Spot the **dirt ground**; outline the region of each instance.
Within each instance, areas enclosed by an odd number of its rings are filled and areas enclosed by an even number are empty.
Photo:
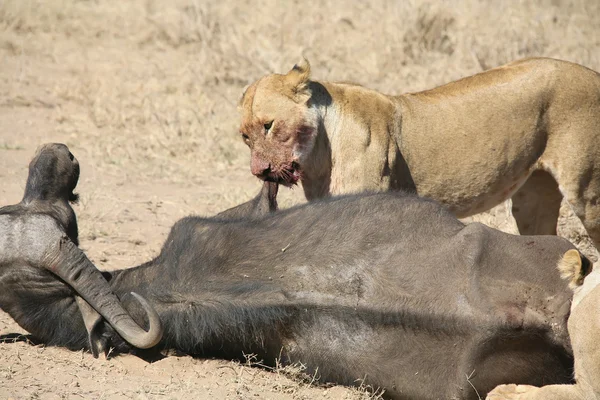
[[[138,265],[156,255],[172,223],[188,214],[210,215],[251,198],[261,185],[249,172],[249,152],[237,134],[237,101],[245,86],[268,72],[285,72],[304,55],[311,61],[316,80],[350,80],[393,94],[424,89],[522,57],[539,55],[567,59],[600,71],[600,2],[592,0],[488,1],[483,0],[429,1],[328,1],[312,2],[264,0],[196,0],[163,2],[156,0],[0,0],[0,206],[18,202],[23,192],[28,163],[40,143],[65,142],[81,163],[80,202],[75,208],[79,219],[81,246],[100,269],[112,269]],[[297,378],[299,370],[266,371],[229,362],[172,355],[152,364],[130,355],[106,360],[94,359],[91,354],[18,342],[0,344],[0,399],[165,399],[196,398],[359,399],[371,396],[363,390],[321,386]],[[586,254],[596,256],[584,231],[567,207],[563,207],[559,233],[575,241]],[[507,204],[474,218],[512,233],[517,231]],[[302,189],[280,190],[280,205],[286,207],[303,201]],[[0,312],[0,334],[25,333],[8,315]]]

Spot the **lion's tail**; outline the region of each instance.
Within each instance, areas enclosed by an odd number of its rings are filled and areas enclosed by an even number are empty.
[[[569,288],[574,289],[583,284],[585,278],[592,270],[593,265],[589,259],[587,258],[576,249],[571,249],[564,254],[558,264],[558,268],[562,278],[569,281]]]

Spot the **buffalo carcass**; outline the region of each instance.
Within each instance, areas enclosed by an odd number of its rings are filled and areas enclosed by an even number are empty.
[[[384,193],[341,197],[303,205],[261,217],[255,214],[270,208],[250,206],[214,218],[186,217],[174,225],[158,257],[138,267],[101,274],[55,223],[51,234],[43,238],[34,233],[50,224],[48,214],[24,223],[20,207],[3,209],[0,273],[0,306],[27,330],[47,342],[72,348],[90,348],[95,353],[111,346],[122,351],[134,347],[151,347],[160,335],[160,321],[164,331],[157,348],[173,348],[196,355],[238,358],[254,352],[265,364],[302,362],[323,381],[352,385],[359,382],[385,389],[387,397],[403,399],[476,399],[501,383],[549,384],[570,382],[573,362],[566,327],[571,293],[555,268],[564,253],[574,248],[568,241],[552,236],[512,236],[478,224],[464,225],[435,202],[399,193]],[[23,237],[10,237],[17,225]],[[245,218],[240,215],[251,210],[253,216]],[[75,300],[77,292],[86,302]],[[92,318],[96,311],[105,318]],[[127,329],[118,326],[127,320]],[[117,308],[118,318],[111,314]]]
[[[159,317],[143,298],[134,293],[146,310],[152,322],[152,329],[147,333],[132,321],[100,273],[95,267],[82,269],[86,265],[91,265],[83,253],[75,246],[78,242],[77,218],[70,204],[79,200],[75,191],[80,171],[78,161],[64,144],[52,143],[40,147],[29,166],[29,173],[23,198],[20,203],[0,208],[0,307],[11,315],[26,329],[48,344],[62,345],[72,349],[90,348],[96,357],[104,348],[107,339],[101,326],[95,327],[100,319],[96,309],[110,322],[111,332],[116,331],[131,344],[139,348],[148,348],[156,345],[162,336],[162,329]],[[223,216],[231,219],[264,215],[276,210],[277,183],[265,182],[261,193],[250,201],[223,212]],[[70,329],[63,329],[63,324],[84,322],[90,338],[70,334]],[[58,326],[47,321],[59,321]],[[55,278],[60,277],[67,285]]]
[[[47,343],[62,345],[75,349],[89,346],[84,335],[70,335],[69,323],[77,330],[83,314],[95,319],[90,307],[98,311],[123,338],[138,347],[145,348],[155,346],[163,336],[159,316],[140,295],[134,295],[144,307],[152,323],[149,332],[145,332],[129,316],[99,271],[91,265],[81,250],[76,247],[78,236],[76,217],[70,203],[78,199],[74,192],[79,176],[79,163],[64,144],[52,143],[40,147],[29,166],[29,173],[23,198],[19,204],[0,208],[0,296],[0,307],[7,312],[26,329]]]
[[[501,385],[488,394],[487,400],[600,400],[600,343],[597,336],[600,332],[600,322],[598,315],[600,308],[600,270],[591,271],[591,265],[577,262],[579,255],[570,250],[570,255],[566,254],[562,260],[573,259],[570,263],[560,265],[563,276],[571,280],[574,293],[568,325],[574,356],[574,376],[576,383],[572,385],[549,385],[540,387],[513,384]]]

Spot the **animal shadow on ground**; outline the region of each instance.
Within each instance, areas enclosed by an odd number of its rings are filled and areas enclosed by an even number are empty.
[[[40,340],[29,334],[9,333],[0,335],[0,343],[12,343],[23,342],[31,344],[35,346],[42,344]]]

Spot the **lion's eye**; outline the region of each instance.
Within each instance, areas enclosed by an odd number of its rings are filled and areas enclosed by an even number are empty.
[[[242,133],[242,137],[245,142],[248,142],[249,140],[249,136],[246,134]]]
[[[264,124],[264,127],[266,131],[269,131],[271,128],[273,124],[273,121],[271,121],[269,122]]]

